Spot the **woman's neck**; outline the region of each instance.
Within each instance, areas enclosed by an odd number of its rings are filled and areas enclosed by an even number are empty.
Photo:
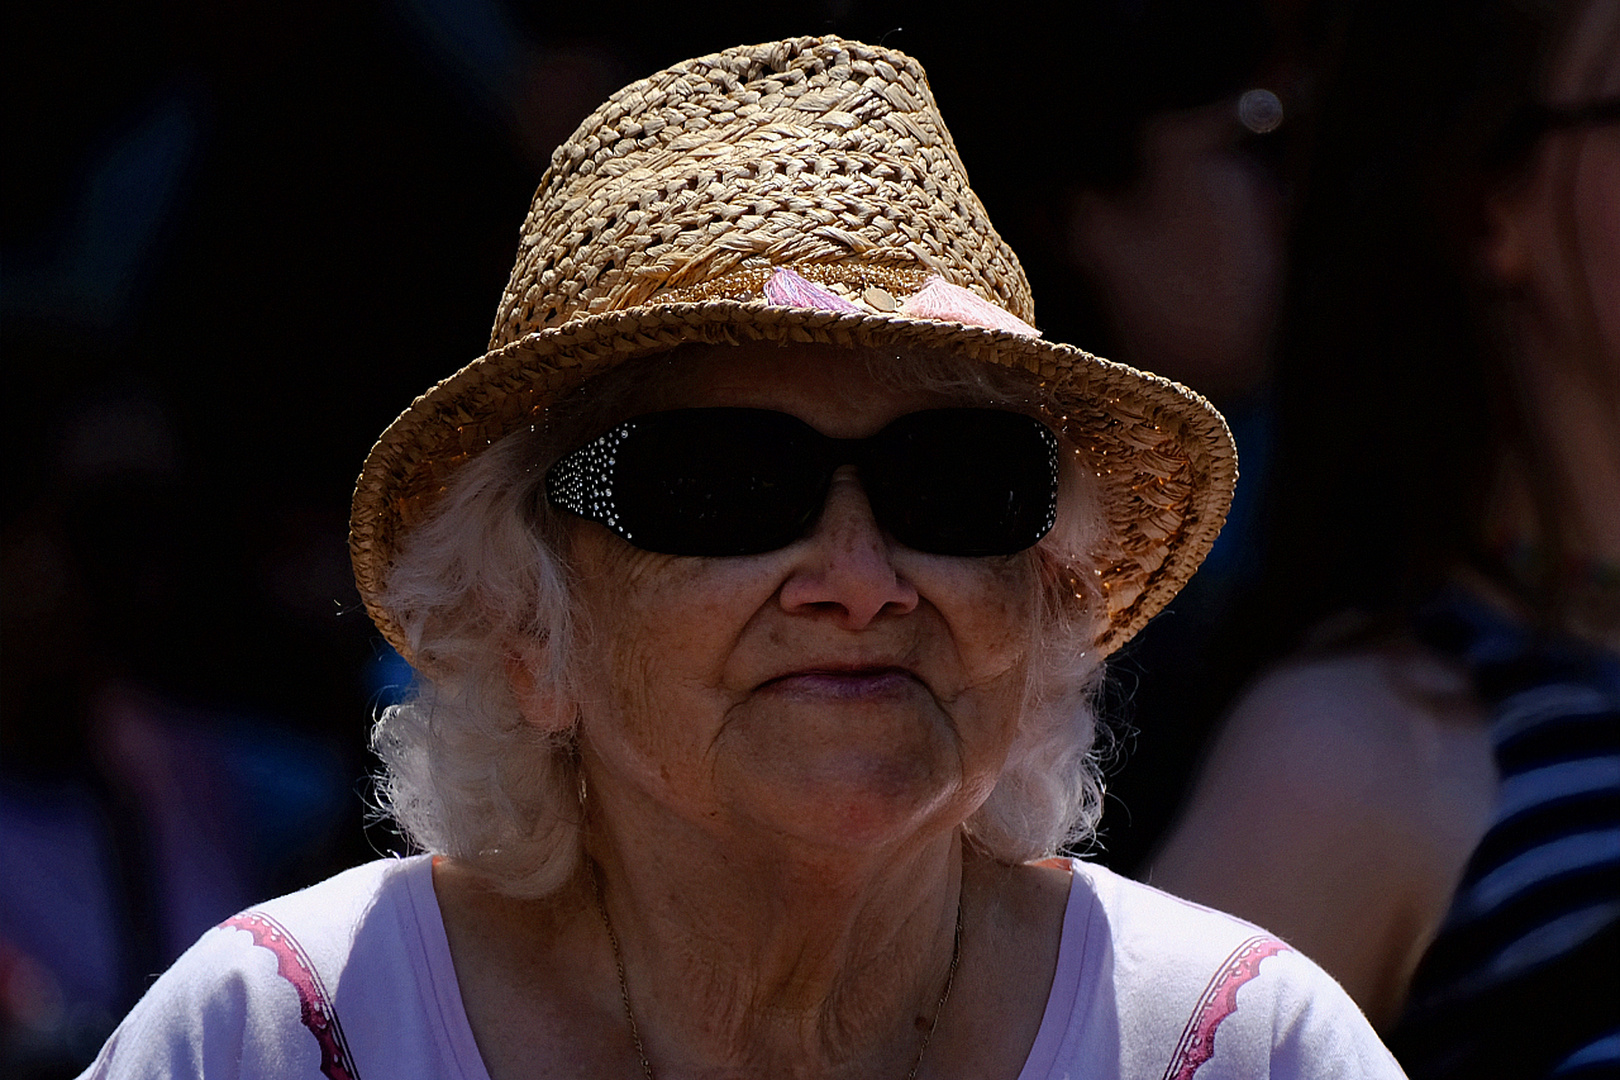
[[[686,1075],[906,1076],[934,1016],[949,973],[965,870],[960,841],[954,830],[882,857],[841,852],[698,851],[706,837],[688,836],[683,844],[628,848],[595,834],[589,850],[602,880],[602,903],[623,951],[624,987],[649,1057],[662,1079]]]
[[[691,866],[648,847],[629,860],[615,858],[596,835],[592,847],[603,868],[603,907],[610,909],[623,960],[622,983],[586,867],[564,890],[540,899],[509,898],[454,858],[435,861],[434,880],[462,998],[479,1049],[494,1080],[533,1075],[545,1064],[564,1064],[578,1074],[634,1076],[646,1059],[658,1079],[775,1076],[905,1078],[915,1064],[949,969],[957,903],[964,920],[957,976],[917,1075],[1010,1079],[1017,1076],[1038,1033],[1056,967],[1071,878],[1065,866],[1003,865],[955,843],[929,847],[931,859],[895,861],[901,875],[876,881],[857,904],[847,887],[828,890],[811,875],[731,857],[737,878],[690,877]],[[624,1012],[626,990],[643,1046],[637,1050]]]

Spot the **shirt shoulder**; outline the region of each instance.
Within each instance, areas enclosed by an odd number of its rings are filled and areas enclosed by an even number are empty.
[[[421,910],[432,903],[431,865],[425,858],[377,861],[345,872],[309,888],[248,909],[209,931],[157,980],[108,1041],[84,1076],[94,1080],[157,1077],[251,1080],[277,1078],[483,1076],[452,1065],[457,1042],[452,1025],[460,1002],[436,910]]]
[[[1024,1077],[1090,1074],[1109,1063],[1120,1077],[1186,1080],[1268,1077],[1399,1077],[1403,1074],[1353,1002],[1322,969],[1277,938],[1254,925],[1116,875],[1102,867],[1077,861],[1052,1000],[1071,1000],[1067,1017],[1047,1016],[1045,1025],[1062,1024],[1066,1033],[1048,1071]]]

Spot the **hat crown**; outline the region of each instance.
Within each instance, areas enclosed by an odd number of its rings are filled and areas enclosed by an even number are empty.
[[[857,292],[872,285],[911,292],[931,274],[971,290],[1029,323],[1034,311],[1024,272],[973,193],[920,65],[905,54],[825,36],[736,48],[676,65],[618,91],[555,151],[522,228],[519,254],[491,331],[491,350],[580,317],[658,303],[754,298],[773,269],[785,265],[808,278]]]

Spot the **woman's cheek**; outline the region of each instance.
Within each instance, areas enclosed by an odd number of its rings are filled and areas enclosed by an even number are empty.
[[[940,598],[935,602],[949,627],[964,670],[967,687],[993,689],[1010,682],[1020,696],[1034,631],[1038,581],[1032,558],[1020,555],[993,559],[955,559],[932,557],[945,564],[934,588],[918,591]]]

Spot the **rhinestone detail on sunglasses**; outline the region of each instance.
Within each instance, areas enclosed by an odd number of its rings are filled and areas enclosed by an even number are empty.
[[[612,529],[628,542],[634,542],[633,534],[627,529],[621,530],[613,493],[614,468],[617,463],[616,451],[638,427],[638,420],[632,419],[614,428],[559,461],[548,473],[546,479],[547,497],[554,505],[580,516],[597,521]]]

